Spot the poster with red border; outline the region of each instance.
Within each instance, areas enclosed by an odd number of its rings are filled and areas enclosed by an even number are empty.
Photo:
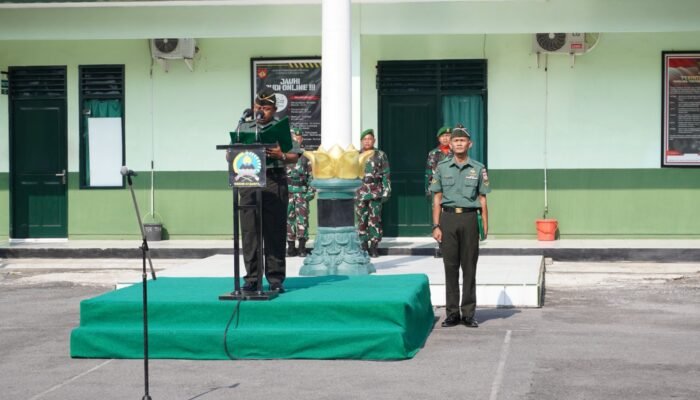
[[[264,87],[271,88],[275,93],[277,105],[277,117],[282,118],[286,115],[289,119],[291,128],[300,128],[304,133],[302,147],[307,150],[316,150],[321,143],[321,57],[290,57],[288,58],[251,58],[253,95]]]
[[[663,65],[662,139],[662,167],[700,167],[700,51],[662,51]]]

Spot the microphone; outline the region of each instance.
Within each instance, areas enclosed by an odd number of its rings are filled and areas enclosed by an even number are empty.
[[[124,166],[122,166],[120,170],[121,174],[121,175],[129,177],[133,176],[137,176],[137,173],[132,170],[128,169],[128,167]]]
[[[256,120],[262,120],[264,118],[264,114],[263,112],[259,110],[260,111],[256,112],[255,117]]]
[[[244,122],[247,118],[249,118],[253,116],[253,113],[251,109],[249,108],[248,108],[244,110],[239,120],[239,124],[240,123]]]

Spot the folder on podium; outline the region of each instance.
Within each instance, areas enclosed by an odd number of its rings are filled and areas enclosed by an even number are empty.
[[[274,124],[266,128],[259,131],[260,139],[260,143],[266,145],[273,145],[279,143],[282,152],[288,152],[293,148],[290,132],[290,126],[288,118],[285,116]],[[240,132],[230,132],[231,143],[250,144],[256,143],[256,131],[245,131],[241,130]]]

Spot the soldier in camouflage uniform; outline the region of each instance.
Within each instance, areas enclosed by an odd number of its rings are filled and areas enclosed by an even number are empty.
[[[367,161],[361,187],[356,191],[355,206],[357,225],[360,240],[363,250],[368,251],[371,257],[378,258],[378,245],[383,235],[381,216],[382,204],[388,200],[391,194],[390,173],[390,168],[387,156],[383,151],[374,148],[375,140],[374,132],[371,128],[362,132],[361,138],[362,146],[361,152],[374,151],[372,157]]]
[[[289,201],[287,211],[287,256],[292,257],[298,255],[305,258],[308,252],[305,246],[308,239],[309,213],[309,201],[313,199],[315,195],[315,190],[310,184],[312,179],[311,170],[311,164],[308,158],[302,155],[295,164],[287,164],[287,170]],[[303,132],[299,129],[292,129],[293,140],[301,147],[303,139]],[[298,252],[295,246],[295,240],[298,240],[299,245]]]
[[[431,193],[429,187],[438,164],[440,162],[447,158],[452,157],[452,152],[450,148],[450,139],[452,131],[450,127],[446,126],[439,129],[436,136],[438,140],[439,145],[428,153],[425,171],[425,195],[429,200],[431,197]]]

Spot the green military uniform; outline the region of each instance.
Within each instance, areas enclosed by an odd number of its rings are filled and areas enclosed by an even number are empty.
[[[382,238],[383,234],[381,217],[382,203],[387,201],[391,194],[390,169],[388,158],[384,152],[375,148],[374,153],[366,163],[361,186],[356,192],[355,203],[355,212],[360,242],[364,250],[368,250],[376,258],[378,245]],[[366,130],[361,137],[370,134],[374,136],[373,130]]]
[[[305,245],[309,236],[308,232],[309,220],[309,203],[315,196],[315,190],[310,184],[312,180],[311,169],[311,163],[309,159],[302,155],[295,164],[291,164],[287,166],[287,174],[289,195],[289,199],[287,211],[287,241],[289,246],[287,252],[288,257],[298,255],[302,257],[306,257],[306,249]],[[295,246],[295,240],[299,240],[299,251],[297,252]],[[302,131],[295,129],[295,135],[302,135]],[[294,141],[295,145],[299,143]]]
[[[439,163],[430,186],[431,193],[442,193],[441,211],[439,223],[442,234],[441,249],[445,271],[446,291],[446,313],[448,317],[461,314],[463,318],[473,318],[476,304],[476,285],[475,280],[477,263],[479,254],[479,238],[477,213],[481,208],[479,197],[491,191],[486,169],[483,164],[468,158],[464,164],[458,164],[453,157]],[[459,280],[460,267],[463,273],[462,301],[460,305]]]
[[[447,152],[443,152],[440,145],[429,152],[427,158],[425,170],[425,192],[426,196],[430,196],[430,192],[429,187],[438,164],[440,162],[447,158],[452,157],[452,152],[448,147]],[[436,137],[440,138],[441,135],[446,134],[451,134],[451,127],[443,127],[438,130]]]
[[[268,159],[266,165],[266,185],[263,189],[245,188],[239,189],[240,199],[239,206],[252,206],[256,204],[256,193],[259,189],[262,199],[262,223],[265,264],[265,274],[271,288],[281,288],[286,275],[285,249],[286,221],[286,214],[288,202],[288,190],[287,179],[283,160]],[[263,244],[259,242],[258,238],[256,209],[243,207],[240,212],[243,257],[246,270],[244,290],[255,286],[257,282],[259,265],[258,250]],[[255,100],[256,104],[275,106],[275,94],[268,89],[263,89],[257,96]],[[255,131],[255,121],[241,123],[240,131]],[[278,121],[274,119],[266,124],[258,124],[258,130],[263,131],[273,126]],[[292,151],[301,152],[298,147]]]

